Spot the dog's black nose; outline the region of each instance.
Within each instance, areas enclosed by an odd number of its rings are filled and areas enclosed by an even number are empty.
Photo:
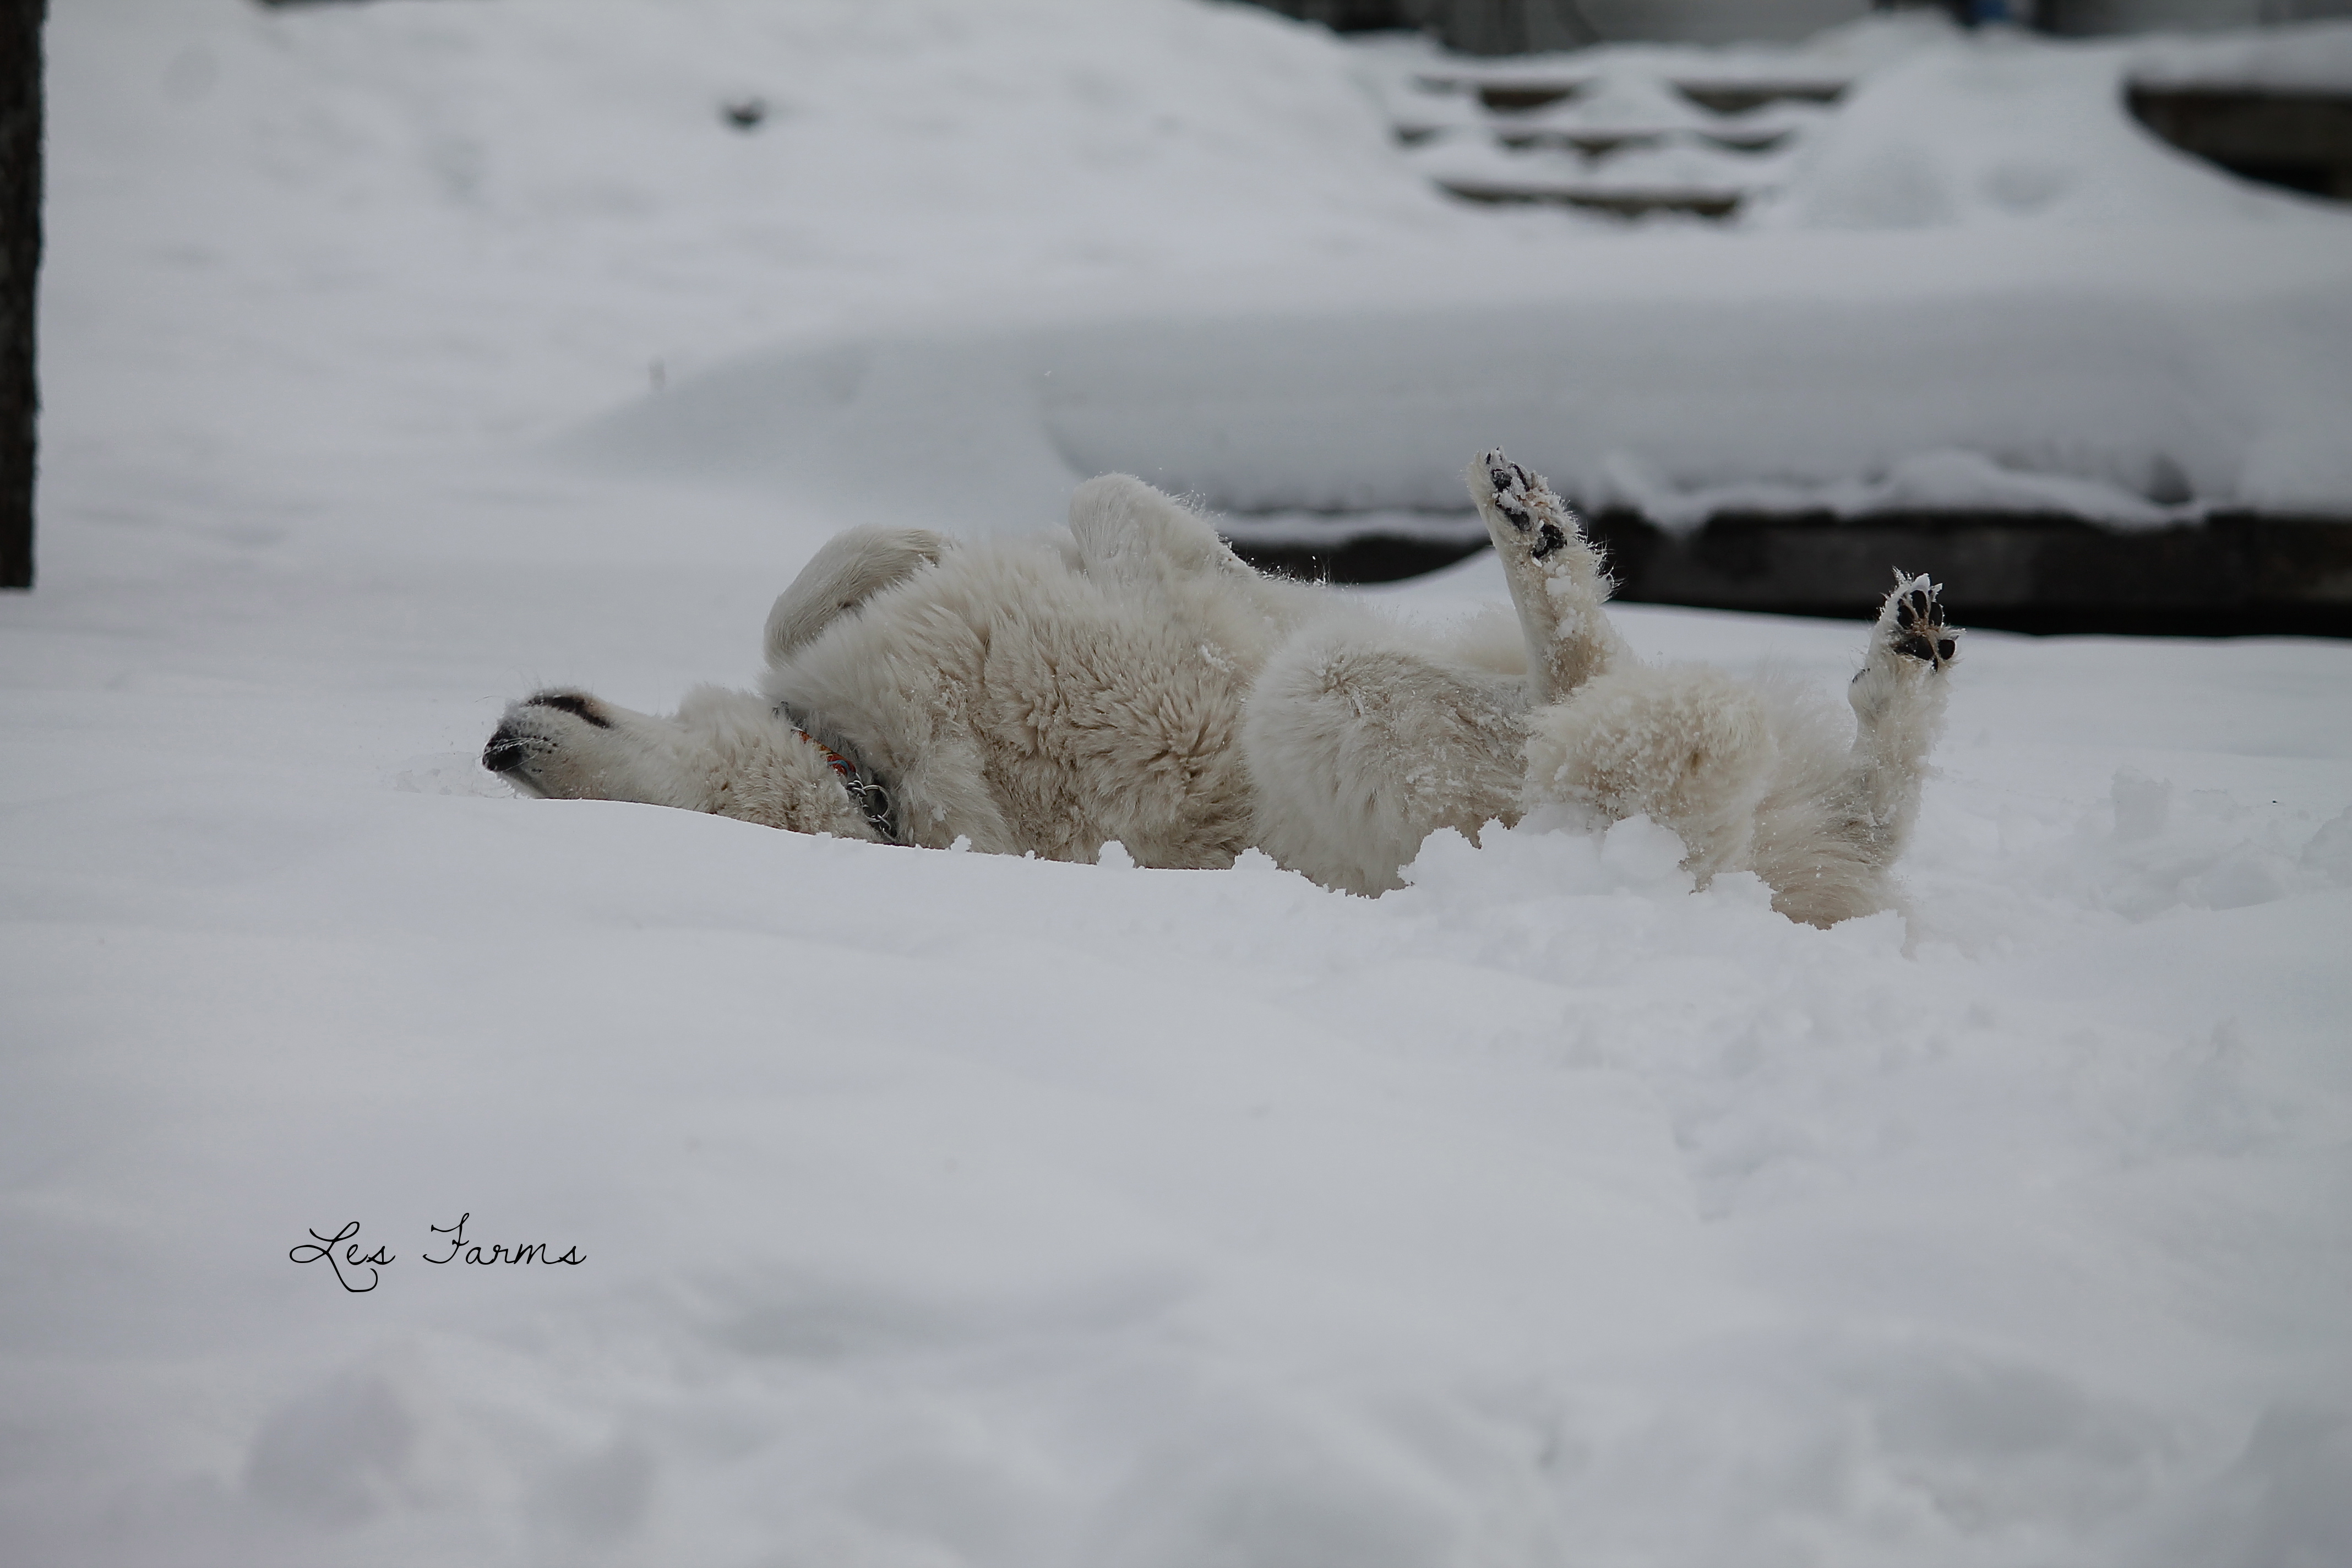
[[[502,726],[491,737],[482,754],[482,763],[485,768],[494,773],[503,773],[513,770],[520,765],[526,754],[526,748],[516,735]]]

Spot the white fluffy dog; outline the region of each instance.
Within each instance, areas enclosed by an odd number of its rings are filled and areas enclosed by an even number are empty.
[[[1957,644],[1928,581],[1898,574],[1849,692],[1856,729],[1801,694],[1703,668],[1642,665],[1624,649],[1602,610],[1611,585],[1570,508],[1497,450],[1472,463],[1468,485],[1505,565],[1517,625],[1426,638],[1328,589],[1259,575],[1235,557],[1203,519],[1132,477],[1097,478],[1076,491],[1068,537],[962,544],[921,530],[852,529],[820,550],[769,615],[761,693],[698,688],[672,717],[641,715],[575,690],[543,690],[510,707],[484,752],[484,764],[539,796],[646,802],[852,838],[1090,861],[1114,838],[1144,867],[1223,868],[1251,846],[1328,887],[1372,895],[1393,887],[1428,834],[1447,826],[1467,834],[1548,805],[1596,824],[1644,813],[1681,835],[1693,872],[1756,871],[1790,918],[1824,924],[1886,906],[1890,868],[1912,825]]]

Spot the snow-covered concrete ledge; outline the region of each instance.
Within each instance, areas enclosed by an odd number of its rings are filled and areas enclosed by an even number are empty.
[[[1919,511],[1843,521],[1828,514],[1720,516],[1696,532],[1667,532],[1630,510],[1613,509],[1586,517],[1586,530],[1604,546],[1618,601],[1863,620],[1882,597],[1890,566],[1927,573],[1945,585],[1977,629],[2181,635],[2352,635],[2352,531],[2336,521],[2225,514],[2168,529],[2116,531],[2056,514]],[[1486,548],[1473,514],[1380,512],[1223,517],[1219,523],[1240,554],[1261,568],[1303,578],[1356,584],[1387,583],[1437,570]]]
[[[1153,309],[990,329],[835,340],[758,354],[597,421],[587,442],[612,461],[739,478],[781,469],[863,487],[879,447],[960,491],[993,489],[1000,470],[1066,476],[1122,468],[1239,510],[1456,508],[1464,455],[1484,441],[1522,451],[1586,508],[1629,507],[1674,530],[1727,510],[1868,514],[1921,509],[2056,512],[2121,529],[2160,527],[2219,510],[2352,518],[2352,451],[2341,439],[2341,410],[2352,405],[2352,247],[2334,226],[2244,235],[2153,231],[2141,249],[2067,231],[2021,231],[1997,246],[1945,244],[1937,235],[1760,236],[1730,255],[1702,236],[1664,233],[1579,258],[1576,292],[1565,299],[1546,267],[1465,277],[1388,273],[1334,289],[1262,278],[1244,303],[1173,297]]]
[[[1295,272],[1223,278],[1154,300],[1015,300],[934,326],[804,342],[751,356],[611,414],[562,443],[605,464],[671,478],[831,493],[863,515],[947,514],[963,527],[1037,527],[1085,474],[1127,470],[1235,514],[1431,514],[1458,510],[1465,456],[1497,443],[1542,470],[1589,511],[1655,532],[1643,554],[1660,571],[1710,521],[1912,522],[1911,559],[1969,578],[1971,560],[2017,562],[2017,543],[1956,544],[1955,527],[2079,525],[2053,566],[1982,583],[1978,603],[2044,601],[2043,579],[2102,562],[2163,558],[2164,596],[2196,606],[2264,573],[2234,564],[2241,531],[2184,547],[2179,531],[2218,517],[2310,530],[2352,520],[2352,447],[2342,439],[2342,411],[2352,406],[2352,249],[2344,223],[2320,221],[2143,234],[2031,226],[2002,233],[1759,233],[1729,250],[1706,233],[1665,228],[1580,254],[1566,287],[1556,258],[1502,255],[1475,273],[1405,265],[1356,268],[1342,281]],[[2286,583],[2293,596],[2341,595],[2341,572]],[[1696,600],[1758,607],[1789,601],[1759,587]],[[1801,597],[1811,607],[1868,601],[1842,588]],[[2149,533],[2140,547],[2100,538]]]

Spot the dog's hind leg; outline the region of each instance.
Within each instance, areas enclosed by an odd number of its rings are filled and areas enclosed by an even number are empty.
[[[845,531],[818,550],[788,588],[773,602],[762,637],[766,661],[772,668],[821,634],[835,619],[926,565],[936,563],[951,543],[943,536],[926,530],[863,526]]]
[[[1886,908],[1895,898],[1890,869],[1904,848],[1917,814],[1929,751],[1941,726],[1947,694],[1946,673],[1958,653],[1958,633],[1944,624],[1937,589],[1927,577],[1900,574],[1874,626],[1869,652],[1847,691],[1858,725],[1851,742],[1841,747],[1823,720],[1790,725],[1781,777],[1759,810],[1753,867],[1775,890],[1774,907],[1793,919],[1823,926]]]
[[[1370,895],[1400,885],[1399,871],[1433,831],[1448,826],[1472,837],[1489,820],[1515,821],[1526,725],[1519,679],[1447,658],[1390,627],[1342,615],[1296,634],[1261,670],[1244,711],[1240,742],[1254,790],[1254,840],[1279,862],[1328,886]]]
[[[1886,867],[1898,856],[1916,818],[1929,752],[1941,730],[1948,693],[1944,674],[1958,655],[1958,632],[1945,623],[1939,587],[1924,575],[1907,576],[1900,572],[1874,627],[1870,649],[1847,694],[1859,725],[1845,773],[1843,794],[1850,811],[1845,831],[1876,866]]]
[[[1540,707],[1528,716],[1525,802],[1528,808],[1549,805],[1571,805],[1608,822],[1644,814],[1680,834],[1688,852],[1684,865],[1703,881],[1722,870],[1747,868],[1759,806],[1771,788],[1780,760],[1769,707],[1756,688],[1717,670],[1694,666],[1647,667],[1629,661],[1589,682],[1570,700]]]
[[[1469,466],[1467,486],[1498,553],[1529,650],[1529,699],[1538,705],[1559,701],[1616,661],[1623,649],[1602,608],[1612,588],[1598,552],[1585,540],[1576,515],[1541,478],[1511,462],[1497,449],[1484,453]]]

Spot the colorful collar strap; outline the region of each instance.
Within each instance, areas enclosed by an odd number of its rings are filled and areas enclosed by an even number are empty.
[[[794,732],[822,752],[856,807],[876,831],[883,843],[901,843],[896,822],[895,803],[879,777],[859,764],[853,757],[813,735],[807,721],[786,702],[779,701],[775,709],[776,716],[793,729]]]

